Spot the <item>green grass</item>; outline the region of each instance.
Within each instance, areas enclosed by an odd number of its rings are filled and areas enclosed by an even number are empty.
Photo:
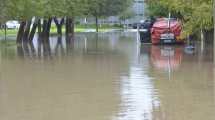
[[[92,25],[76,25],[75,28],[75,32],[83,32],[88,29],[96,29],[96,25],[94,24],[90,24]],[[122,27],[118,25],[101,25],[103,26],[99,26],[99,32],[106,32],[112,29],[122,29]],[[18,31],[17,29],[7,29],[7,36],[16,36],[16,35]],[[57,29],[55,25],[52,25],[51,30],[51,34],[56,34]],[[4,29],[0,29],[0,36],[4,36],[5,34],[5,33]],[[64,29],[63,27],[62,32],[65,32],[65,28]]]
[[[102,24],[103,25],[99,25],[99,29],[121,29],[124,27],[120,25],[115,24],[117,25]],[[92,29],[96,29],[96,25],[94,24],[85,25],[81,24],[76,25],[77,28],[81,28],[85,29],[89,28]]]
[[[6,31],[7,35],[11,36],[12,35],[16,35],[18,31],[17,29],[9,29]],[[5,34],[5,32],[2,28],[0,31],[0,36],[4,36]]]

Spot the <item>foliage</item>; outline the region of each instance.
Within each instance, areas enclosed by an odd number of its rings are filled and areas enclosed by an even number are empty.
[[[134,10],[133,12],[129,7],[128,9],[127,9],[124,11],[120,13],[119,18],[120,20],[124,20],[132,18],[134,16],[135,16]]]
[[[160,3],[160,2],[152,0],[150,1],[145,2],[147,3],[147,8],[145,12],[146,16],[150,17],[154,17],[167,16],[168,14],[168,9],[161,4]]]
[[[6,7],[5,6],[6,6],[6,0],[0,0],[0,2],[1,4],[0,4],[0,25],[1,25],[1,23],[4,23],[6,21],[7,18],[6,18],[8,16],[6,15]],[[0,27],[2,27],[0,26]]]
[[[131,5],[132,0],[86,0],[87,2],[87,12],[86,14],[90,16],[99,17],[107,17],[111,16],[118,15],[122,12],[126,10],[129,6],[130,5]]]
[[[7,1],[6,8],[7,11],[6,12],[7,14],[9,19],[16,19],[21,21],[22,20],[27,20],[32,18],[32,17],[37,15],[38,8],[37,10],[38,5],[40,2],[40,0],[5,0]]]
[[[161,15],[162,16],[166,16],[166,11],[171,12],[176,16],[182,20],[184,24],[184,28],[185,34],[191,34],[201,29],[206,30],[212,29],[213,27],[213,0],[186,0],[188,1],[182,0],[158,0],[160,1],[152,0],[148,0],[147,3],[150,7],[147,8],[150,10],[154,8],[157,6],[161,6],[160,7],[159,9],[154,9],[155,11],[150,13],[153,15],[157,16],[157,13]],[[165,11],[161,12],[161,8],[163,9],[167,9]]]
[[[72,17],[85,15],[94,16],[105,17],[109,16],[116,15],[125,10],[126,10],[132,0],[0,0],[0,16],[7,15],[7,19],[13,19],[24,20],[29,19],[35,16],[43,18],[51,17],[55,16],[59,17],[70,16]],[[1,21],[4,18],[0,18]]]

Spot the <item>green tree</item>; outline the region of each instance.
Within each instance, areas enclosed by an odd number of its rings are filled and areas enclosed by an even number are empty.
[[[102,17],[104,18],[106,17],[118,15],[123,12],[132,4],[132,0],[87,0],[87,5],[88,3],[87,9],[88,7],[87,11],[87,15],[95,17],[96,23],[96,30],[98,33],[98,19]]]
[[[6,21],[8,16],[7,17],[6,10],[6,0],[0,0],[0,4],[1,2],[0,7],[0,28],[2,24],[6,22],[4,21]]]
[[[145,12],[146,16],[149,17],[154,17],[167,16],[168,14],[168,9],[159,2],[154,0],[153,0],[144,1],[147,3],[146,9],[147,8]]]
[[[131,5],[132,0],[0,0],[0,22],[3,22],[7,20],[12,19],[19,20],[20,26],[17,36],[17,43],[21,43],[26,40],[26,41],[32,41],[37,28],[40,36],[41,35],[49,37],[50,30],[52,21],[54,20],[58,29],[58,32],[61,36],[62,32],[62,25],[65,24],[66,30],[66,34],[70,34],[73,35],[74,29],[74,21],[75,17],[88,16],[92,16],[96,17],[97,29],[98,32],[98,18],[111,16],[118,15],[127,9],[129,5]],[[32,18],[36,18],[33,22],[33,27],[31,27],[32,23]],[[60,23],[59,18],[61,18]]]
[[[31,19],[38,14],[38,6],[40,6],[40,0],[6,0],[6,6],[5,4],[6,10],[6,12],[4,12],[8,15],[8,19],[15,19],[20,21],[20,27],[17,36],[17,42],[20,43],[21,43],[22,39],[27,40],[28,35],[29,35],[31,23]]]
[[[134,11],[129,8],[126,10],[121,13],[120,12],[119,19],[123,21],[124,21],[131,18],[135,15]]]

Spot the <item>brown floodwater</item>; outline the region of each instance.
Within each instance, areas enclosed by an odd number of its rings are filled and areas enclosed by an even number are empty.
[[[215,86],[213,62],[213,50],[211,45],[207,44],[203,46],[196,42],[193,44],[196,49],[190,49],[185,45],[180,45],[164,46],[142,45],[137,42],[136,33],[125,33],[118,32],[114,33],[103,33],[99,34],[89,33],[82,33],[76,34],[75,38],[65,40],[65,37],[51,37],[48,45],[43,45],[35,39],[33,45],[14,46],[10,44],[6,46],[1,46],[0,53],[0,120],[215,120]]]

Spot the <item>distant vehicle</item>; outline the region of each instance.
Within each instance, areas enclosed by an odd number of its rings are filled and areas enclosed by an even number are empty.
[[[7,21],[6,24],[7,29],[18,29],[20,26],[19,22],[14,20],[10,21]]]
[[[182,23],[176,19],[172,18],[160,18],[156,20],[151,29],[151,34],[152,44],[158,44],[162,43],[166,44],[171,43],[183,43],[184,41],[185,40],[181,39],[182,26]]]
[[[137,29],[140,24],[141,23],[133,23],[132,26],[133,29]]]
[[[139,26],[140,40],[142,43],[151,43],[151,31],[150,31],[153,25],[154,21],[149,19],[146,20],[141,22]]]

